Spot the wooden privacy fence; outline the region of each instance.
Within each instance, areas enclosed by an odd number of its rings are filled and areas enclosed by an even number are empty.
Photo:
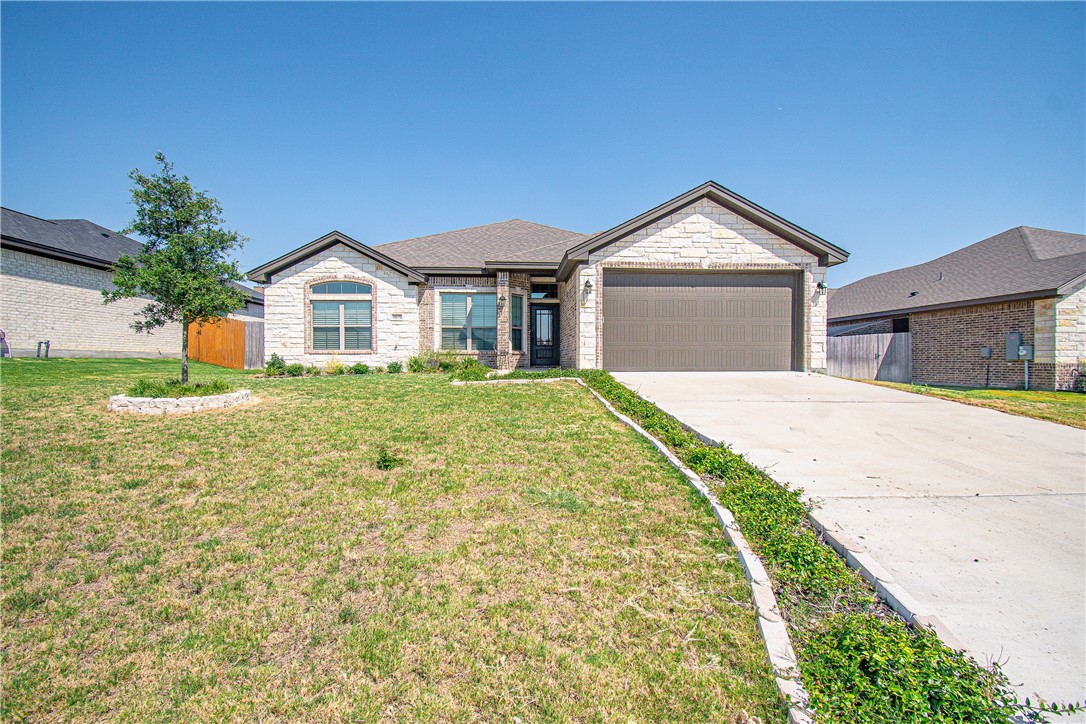
[[[912,381],[912,354],[911,333],[874,334],[832,337],[828,337],[828,374],[840,377],[908,383]]]
[[[193,360],[235,369],[255,369],[263,366],[263,322],[224,318],[212,323],[190,325],[188,333],[189,357]]]

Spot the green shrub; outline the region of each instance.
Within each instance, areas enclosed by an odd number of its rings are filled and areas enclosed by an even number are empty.
[[[387,372],[391,374],[397,374],[402,372],[403,368],[402,363],[398,362],[390,362],[387,367]]]
[[[316,365],[311,365],[306,367],[305,368],[305,374],[309,376],[319,376],[323,373],[320,367]]]
[[[351,374],[360,375],[368,374],[371,371],[368,365],[364,363],[356,363],[350,367]]]
[[[283,375],[286,364],[282,357],[277,354],[273,353],[268,360],[265,369],[265,374],[269,376],[279,376]]]
[[[219,379],[206,382],[190,382],[182,385],[180,379],[162,380],[154,380],[140,379],[127,390],[127,395],[133,397],[170,398],[209,396],[229,392],[233,389],[225,380]]]
[[[416,373],[447,373],[455,370],[459,361],[459,356],[456,352],[447,350],[439,352],[429,352],[408,359],[408,371]]]
[[[493,370],[480,362],[473,357],[466,357],[460,361],[455,369],[454,376],[457,379],[467,381],[474,381],[485,380]]]
[[[385,370],[382,366],[378,365],[373,367],[371,371],[376,374],[381,374],[385,372]]]
[[[284,369],[285,374],[290,377],[299,377],[305,374],[306,368],[300,363],[291,363],[293,364],[286,365]]]

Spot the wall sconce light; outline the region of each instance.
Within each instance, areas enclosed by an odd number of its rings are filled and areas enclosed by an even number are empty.
[[[506,302],[506,298],[504,294],[499,296],[497,300],[498,304],[498,306],[504,306]]]
[[[593,288],[591,280],[586,280],[583,286],[581,296],[581,307],[586,307]]]
[[[819,281],[816,286],[818,293],[824,295],[828,293],[828,285],[823,281]]]

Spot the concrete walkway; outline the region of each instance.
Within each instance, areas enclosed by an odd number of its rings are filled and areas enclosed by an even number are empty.
[[[808,496],[821,504],[821,516],[863,544],[909,594],[939,617],[980,662],[996,659],[1023,694],[1061,701],[1086,701],[1086,432],[1074,428],[826,376],[798,373],[673,373],[615,373],[621,382],[708,437],[728,444],[777,480],[804,488]]]

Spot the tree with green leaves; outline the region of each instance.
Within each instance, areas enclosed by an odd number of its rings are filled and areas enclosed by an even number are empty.
[[[151,300],[138,314],[139,318],[131,326],[138,332],[150,333],[172,322],[181,323],[182,384],[188,382],[188,325],[214,320],[244,306],[246,293],[234,284],[244,278],[230,254],[242,246],[244,239],[238,233],[224,229],[221,204],[206,192],[195,190],[187,177],[177,175],[163,153],[154,155],[159,167],[157,174],[146,175],[136,169],[130,172],[132,200],[136,208],[136,217],[121,233],[137,233],[144,241],[145,247],[136,257],[122,256],[113,266],[113,290],[102,290],[107,304],[124,298],[145,297]]]

